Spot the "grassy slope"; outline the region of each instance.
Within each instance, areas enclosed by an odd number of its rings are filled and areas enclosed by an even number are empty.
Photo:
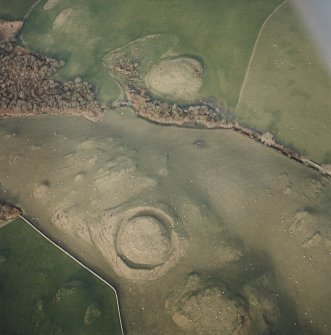
[[[207,70],[206,82],[201,91],[201,96],[214,97],[220,103],[233,108],[236,104],[239,92],[250,53],[259,29],[267,16],[282,0],[209,0],[205,1],[195,0],[182,0],[178,1],[160,0],[156,1],[146,0],[60,0],[58,6],[48,11],[43,11],[43,6],[39,6],[30,17],[23,32],[26,43],[36,49],[58,57],[64,57],[68,62],[61,74],[61,78],[71,78],[78,75],[97,84],[99,96],[103,101],[116,98],[119,93],[118,88],[103,67],[101,63],[101,58],[112,49],[120,47],[129,42],[147,35],[155,33],[177,35],[179,42],[173,51],[177,54],[185,54],[194,55],[202,58]],[[76,10],[76,14],[60,29],[52,30],[52,22],[60,11],[68,6]]]
[[[292,11],[290,5],[286,5],[280,9],[269,22],[261,37],[246,84],[241,102],[238,107],[238,113],[237,118],[240,122],[263,131],[271,131],[280,142],[293,147],[316,161],[324,163],[331,163],[331,79],[327,74],[315,52],[310,40],[308,39],[302,26]]]
[[[0,254],[7,257],[7,261],[0,263],[0,334],[71,334],[120,334],[119,323],[114,293],[100,281],[96,279],[89,273],[42,238],[23,222],[17,221],[0,229]],[[66,296],[57,305],[52,301],[58,289],[72,280],[77,280],[85,285],[76,290],[74,294]],[[101,307],[103,311],[102,315],[89,326],[84,326],[84,319],[86,308],[92,302],[97,302]],[[36,305],[39,298],[43,301],[42,314],[38,314]],[[39,327],[35,326],[39,320]]]
[[[0,18],[11,19],[23,19],[24,16],[30,7],[34,2],[34,0],[0,0]]]

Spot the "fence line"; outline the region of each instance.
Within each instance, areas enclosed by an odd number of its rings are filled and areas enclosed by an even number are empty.
[[[27,20],[34,8],[40,4],[42,0],[38,0],[34,2],[28,10],[23,19],[23,23],[24,22]]]
[[[49,242],[61,251],[72,259],[82,267],[88,271],[93,275],[100,280],[109,287],[111,288],[115,295],[117,308],[120,324],[121,331],[122,335],[125,335],[123,327],[121,313],[118,295],[116,289],[107,281],[87,266],[85,265],[79,260],[47,236],[41,231],[32,223],[22,215],[18,216],[25,222],[39,234]]]

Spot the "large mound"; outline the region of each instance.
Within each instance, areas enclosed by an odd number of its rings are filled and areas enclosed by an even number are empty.
[[[122,213],[113,214],[107,219],[101,232],[96,235],[94,239],[99,249],[113,267],[121,276],[132,279],[149,280],[155,279],[163,275],[171,268],[175,266],[185,251],[186,247],[186,241],[178,235],[175,229],[175,224],[173,218],[161,209],[153,207],[143,207],[133,207]]]
[[[229,335],[239,331],[242,322],[241,320],[242,314],[232,301],[223,297],[222,293],[216,287],[212,287],[182,298],[173,312],[172,317],[173,320],[179,327],[190,330],[194,330],[198,332],[198,334],[214,334],[218,329],[220,332],[219,334]]]
[[[236,292],[221,281],[215,282],[208,279],[203,280],[198,273],[193,273],[188,276],[185,286],[174,291],[167,299],[165,305],[166,310],[171,316],[173,322],[179,327],[193,335],[244,335],[253,334],[257,335],[274,334],[278,333],[278,325],[280,313],[277,296],[274,292],[272,277],[267,273],[246,284],[241,291]]]
[[[186,100],[195,98],[202,84],[202,67],[200,63],[194,59],[183,57],[162,61],[153,67],[147,74],[145,78],[146,82],[153,94],[176,100]]]
[[[142,216],[140,217],[136,217],[123,224],[120,228],[116,240],[118,253],[123,260],[128,264],[132,266],[138,266],[146,268],[153,267],[162,264],[167,256],[170,248],[170,237],[166,228],[157,218],[150,216]]]
[[[206,287],[199,282],[199,278],[195,275],[191,275],[188,279],[185,287],[177,292],[170,296],[166,303],[166,308],[170,313],[175,324],[182,329],[188,330],[192,333],[202,335],[228,335],[247,334],[247,327],[249,324],[249,318],[240,298],[236,299],[228,297],[225,289],[220,290],[220,288],[215,286],[210,287]]]

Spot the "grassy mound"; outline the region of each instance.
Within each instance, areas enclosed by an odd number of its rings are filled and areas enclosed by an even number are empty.
[[[58,75],[58,79],[74,78],[78,76],[96,84],[99,99],[105,102],[116,99],[120,95],[120,90],[115,81],[104,69],[101,59],[108,53],[142,37],[155,34],[175,36],[178,42],[167,53],[167,57],[194,56],[202,60],[207,72],[205,80],[201,88],[199,98],[212,97],[221,105],[235,107],[250,54],[258,32],[265,19],[282,0],[220,0],[194,1],[190,0],[174,1],[155,1],[145,0],[139,1],[139,11],[134,0],[79,0],[60,0],[58,4],[48,10],[44,10],[45,1],[35,8],[23,29],[23,40],[31,47],[52,56],[57,56],[66,60],[66,65]],[[58,29],[52,30],[53,22],[64,8],[72,8],[74,13],[68,22]],[[155,45],[149,48],[154,51],[153,64],[161,62],[157,51],[158,43],[155,39]]]
[[[202,67],[200,63],[194,59],[181,57],[182,58],[177,58],[163,61],[153,67],[150,72],[146,76],[146,82],[153,94],[176,100],[185,100],[192,99],[195,97],[202,85]]]

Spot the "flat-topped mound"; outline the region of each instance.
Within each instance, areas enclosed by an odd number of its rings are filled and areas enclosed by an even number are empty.
[[[190,274],[184,287],[174,292],[166,299],[165,307],[171,316],[172,320],[178,327],[190,332],[190,334],[199,335],[244,335],[248,334],[250,323],[250,317],[244,302],[240,296],[235,297],[229,293],[226,287],[220,288],[216,286],[210,286],[202,283],[198,274]]]
[[[195,98],[202,85],[202,76],[203,70],[201,64],[195,59],[184,57],[176,58],[162,61],[153,67],[147,74],[145,78],[147,84],[153,94],[175,100],[189,100]]]
[[[218,288],[213,287],[211,288],[207,288],[183,297],[175,307],[172,313],[172,318],[176,325],[177,325],[181,328],[194,331],[198,334],[204,334],[213,335],[218,333],[224,335],[228,335],[239,334],[241,330],[245,334],[242,323],[245,316],[245,312],[237,306],[234,302],[227,298],[225,298]]]
[[[157,218],[150,216],[143,216],[141,217],[137,217],[130,220],[121,226],[117,238],[118,253],[125,262],[131,264],[131,266],[138,266],[146,268],[153,267],[162,264],[167,256],[170,248],[170,237],[167,230]]]
[[[168,213],[157,207],[143,206],[129,208],[122,212],[105,217],[105,221],[101,231],[97,230],[92,232],[94,242],[97,247],[106,258],[118,274],[123,277],[136,280],[153,280],[162,276],[170,269],[176,266],[179,260],[183,255],[187,246],[187,241],[176,231],[174,218]]]

